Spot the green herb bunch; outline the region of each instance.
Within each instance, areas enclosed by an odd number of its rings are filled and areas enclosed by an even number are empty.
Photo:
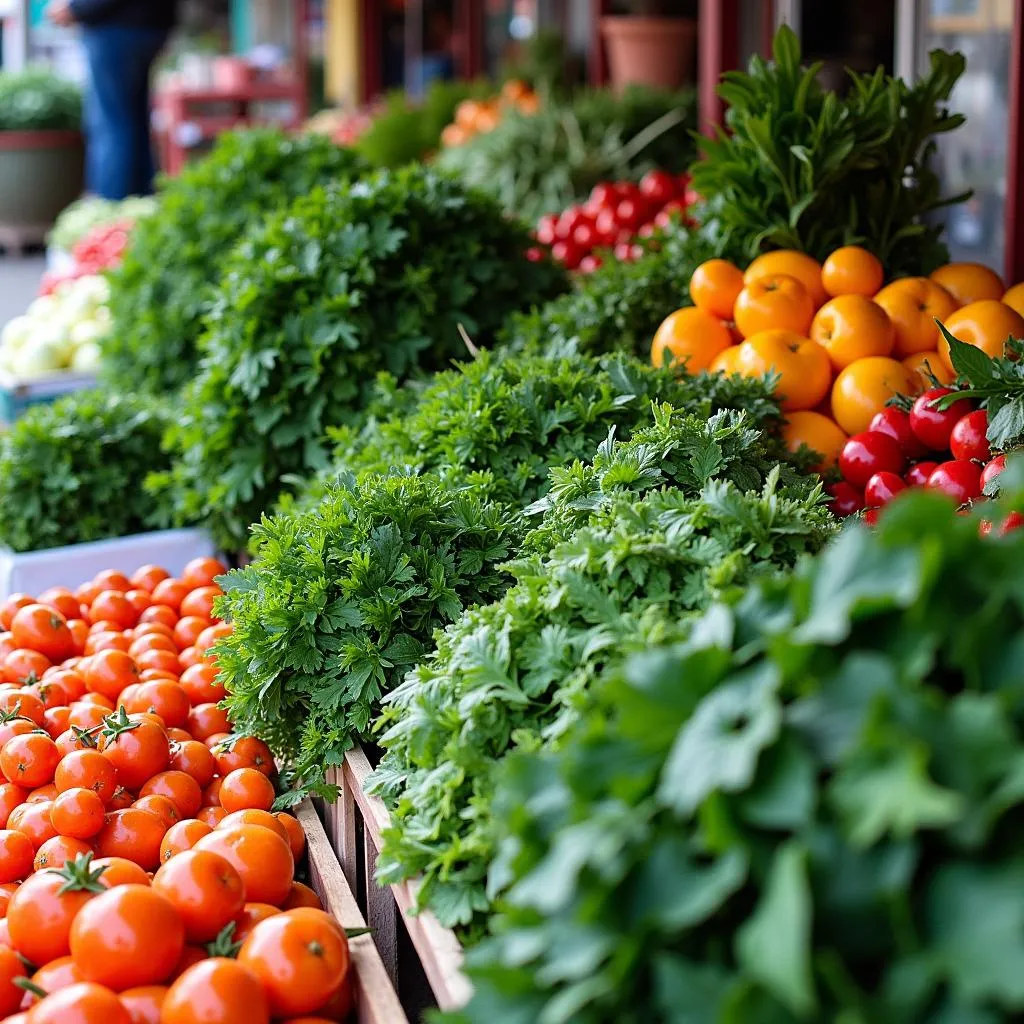
[[[163,512],[141,486],[148,470],[167,465],[168,459],[160,454],[160,440],[171,418],[165,403],[158,400],[115,395],[100,391],[86,391],[65,397],[52,404],[34,406],[0,437],[0,542],[15,551],[30,551],[130,535],[152,529]]]
[[[462,1021],[614,1024],[660,1021],[836,1021],[897,1024],[1016,1021],[1024,1008],[1020,966],[1024,959],[1024,868],[1020,814],[1024,751],[1019,652],[1024,644],[1024,537],[982,538],[977,517],[955,517],[942,497],[919,492],[889,507],[876,530],[848,526],[820,557],[803,561],[791,578],[770,579],[735,605],[711,608],[682,645],[652,648],[594,686],[598,699],[555,751],[509,757],[488,811],[502,838],[490,881],[505,906],[491,939],[470,954],[469,972],[476,993]]]
[[[666,458],[663,475],[630,475],[634,454],[628,444],[609,453],[625,468],[619,495],[594,510],[584,527],[542,557],[524,558],[509,565],[517,584],[495,605],[471,610],[439,637],[438,648],[388,699],[376,727],[386,752],[370,786],[392,806],[393,822],[377,865],[384,883],[422,875],[421,899],[446,925],[479,925],[490,904],[483,884],[494,846],[489,795],[493,765],[515,747],[534,749],[557,738],[586,703],[587,688],[602,667],[631,647],[675,631],[682,617],[821,546],[834,527],[819,486],[807,480],[790,488],[780,488],[779,470],[760,462],[743,415],[724,413],[709,422],[696,416],[673,419],[664,413],[680,441],[675,457]],[[764,480],[760,491],[745,492],[732,481]],[[675,485],[639,500],[637,494],[662,485]]]
[[[728,104],[726,131],[702,143],[703,158],[693,166],[693,183],[727,239],[741,248],[747,262],[763,249],[794,248],[822,259],[843,244],[862,244],[878,256],[892,276],[927,273],[948,260],[939,225],[925,221],[938,209],[967,197],[945,197],[932,162],[938,136],[962,125],[964,117],[950,113],[946,103],[966,64],[962,55],[933,51],[928,73],[912,86],[879,70],[869,75],[850,72],[850,90],[844,99],[825,89],[817,80],[820,64],[802,68],[799,44],[792,30],[783,25],[775,37],[772,63],[755,56],[748,72],[726,72],[718,92]]]
[[[43,68],[30,68],[23,71],[0,71],[0,131],[80,130],[82,116],[82,97],[80,89],[73,83]]]
[[[113,329],[104,343],[104,366],[112,385],[126,391],[146,390],[158,395],[177,388],[196,377],[200,357],[197,342],[228,254],[249,227],[261,225],[293,200],[320,186],[356,177],[366,168],[359,156],[319,135],[293,136],[269,128],[222,134],[210,155],[189,165],[179,176],[161,181],[158,213],[135,226],[122,265],[111,273]]]
[[[777,405],[764,381],[714,375],[680,377],[670,370],[656,369],[625,355],[594,357],[569,351],[560,357],[502,355],[484,351],[474,359],[437,375],[409,406],[402,402],[384,418],[371,418],[360,428],[341,427],[330,432],[336,443],[333,467],[305,490],[305,500],[315,500],[326,482],[340,470],[384,472],[398,464],[420,472],[434,472],[459,485],[470,485],[479,493],[521,508],[542,496],[549,486],[549,470],[589,457],[611,428],[627,439],[637,427],[652,424],[651,404],[664,402],[704,417],[724,407],[748,411],[758,425],[773,426],[780,422]]]
[[[692,232],[678,223],[663,232],[656,246],[635,262],[608,261],[581,282],[577,289],[531,312],[512,317],[503,335],[508,345],[522,351],[557,352],[568,342],[584,353],[628,352],[644,360],[649,359],[651,342],[663,319],[674,310],[692,304],[688,292],[689,279],[699,264],[712,257],[738,255],[730,252],[707,231]]]
[[[442,151],[436,165],[457,175],[468,184],[491,192],[507,211],[533,221],[548,212],[558,212],[587,197],[593,187],[602,180],[637,180],[653,166],[679,172],[686,170],[696,153],[691,131],[697,122],[694,93],[674,93],[634,88],[619,97],[605,91],[585,92],[568,102],[546,101],[536,114],[507,113],[492,131],[480,134],[461,145]]]
[[[508,314],[554,295],[565,283],[560,269],[527,260],[528,236],[520,225],[503,217],[493,201],[420,167],[393,172],[382,171],[346,189],[313,191],[258,229],[229,256],[202,341],[205,356],[200,376],[185,390],[182,415],[167,439],[176,459],[173,475],[152,482],[174,492],[179,518],[207,521],[224,547],[243,547],[249,525],[287,489],[286,481],[325,468],[330,455],[326,431],[354,421],[371,396],[378,371],[386,370],[400,381],[420,371],[437,370],[465,349],[459,329],[487,343]]]

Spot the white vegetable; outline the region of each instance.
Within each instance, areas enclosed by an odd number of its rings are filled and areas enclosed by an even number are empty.
[[[81,345],[74,353],[71,360],[71,369],[76,372],[91,373],[98,370],[101,360],[101,349],[95,342],[88,342]]]
[[[58,299],[53,295],[37,297],[29,306],[26,315],[37,320],[45,320],[50,318],[58,308]]]
[[[8,322],[0,333],[0,346],[5,349],[17,349],[29,339],[37,327],[37,322],[31,317],[24,315],[15,318]]]
[[[71,345],[75,348],[88,344],[95,344],[108,333],[108,327],[96,319],[82,320],[72,326],[69,333]]]
[[[58,336],[43,337],[23,347],[13,354],[12,371],[15,376],[21,379],[32,379],[48,375],[61,369],[66,366],[67,354]]]

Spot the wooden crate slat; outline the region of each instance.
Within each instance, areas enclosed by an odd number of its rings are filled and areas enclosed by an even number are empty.
[[[304,828],[312,883],[325,907],[345,928],[365,928],[365,922],[318,815],[309,801],[304,801],[296,810],[296,816]],[[357,1018],[360,1024],[409,1024],[371,934],[350,939],[353,975],[357,999]]]

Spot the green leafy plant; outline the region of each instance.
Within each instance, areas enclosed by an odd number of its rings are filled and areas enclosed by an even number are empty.
[[[294,200],[321,185],[342,182],[361,173],[366,166],[356,154],[318,135],[292,136],[269,128],[240,132],[224,133],[208,156],[189,165],[179,176],[161,181],[158,213],[135,226],[122,265],[111,273],[113,329],[104,343],[104,369],[112,386],[128,391],[146,390],[158,395],[174,389],[196,377],[200,356],[197,344],[204,315],[209,309],[228,254],[250,226],[259,226]]]
[[[279,755],[292,761],[299,787],[325,793],[324,769],[338,764],[356,737],[365,736],[378,701],[426,651],[434,629],[457,618],[465,606],[498,597],[508,582],[498,568],[521,537],[522,521],[503,506],[483,501],[468,489],[457,491],[431,476],[369,474],[340,480],[313,510],[265,518],[255,529],[253,563],[220,579],[226,593],[219,610],[233,622],[233,633],[217,645],[217,664],[230,695],[228,705],[236,731],[260,734]]]
[[[30,68],[21,72],[0,71],[0,131],[6,131],[77,130],[81,127],[82,107],[81,91],[75,84],[42,68]]]
[[[218,541],[230,549],[244,546],[249,524],[271,507],[292,480],[325,467],[329,454],[327,428],[353,422],[369,399],[378,372],[385,369],[400,381],[422,370],[437,370],[465,349],[459,328],[486,344],[510,312],[547,299],[564,287],[564,275],[550,263],[527,260],[528,236],[520,224],[502,217],[492,200],[418,166],[394,172],[380,172],[348,188],[315,191],[269,220],[230,255],[202,343],[205,358],[200,376],[185,390],[182,415],[167,437],[175,458],[174,474],[153,480],[153,487],[173,490],[179,517],[209,522]]]
[[[656,646],[595,684],[596,702],[557,750],[508,758],[490,810],[501,844],[490,878],[505,907],[492,938],[468,956],[475,996],[461,1020],[637,1024],[653,1020],[890,1022],[1015,1021],[1024,1005],[1019,972],[1024,896],[1020,887],[1022,712],[1016,654],[1024,640],[1024,535],[982,539],[976,517],[956,517],[942,497],[919,492],[889,507],[875,530],[848,526],[820,557],[803,561],[791,577],[770,579],[732,606],[718,605],[696,622],[682,645]]]
[[[156,501],[140,487],[147,472],[169,462],[160,452],[161,437],[171,417],[163,401],[86,390],[50,404],[33,406],[0,439],[0,542],[15,551],[30,551],[130,535],[152,529],[162,515]]]
[[[642,643],[674,633],[684,616],[821,546],[834,527],[819,486],[805,479],[786,489],[759,446],[762,436],[742,413],[723,412],[711,417],[675,415],[666,408],[659,416],[662,452],[648,438],[606,447],[599,474],[610,490],[606,497],[553,491],[551,505],[564,513],[581,513],[585,524],[558,544],[558,529],[546,533],[553,546],[545,554],[521,558],[508,566],[518,582],[498,603],[469,611],[439,638],[438,649],[387,698],[377,726],[386,753],[370,784],[392,807],[392,823],[378,862],[379,879],[387,883],[422,875],[421,901],[445,924],[471,926],[466,937],[474,937],[490,904],[483,882],[495,847],[490,801],[493,766],[515,748],[535,750],[557,740],[587,701],[587,689],[601,668]],[[637,494],[666,486],[638,502]]]
[[[611,429],[627,439],[637,427],[652,423],[651,402],[666,402],[702,417],[724,408],[747,410],[758,424],[773,426],[780,422],[776,404],[763,381],[715,375],[680,377],[670,370],[657,369],[624,355],[600,357],[581,355],[568,348],[563,356],[510,356],[483,351],[473,360],[438,375],[408,403],[402,402],[382,417],[370,417],[361,428],[340,427],[330,432],[336,444],[333,466],[304,491],[304,501],[315,500],[326,482],[340,470],[384,472],[395,465],[437,474],[458,485],[470,484],[476,492],[521,508],[541,497],[550,486],[549,471],[589,456]],[[383,385],[393,394],[393,381]]]
[[[765,248],[795,248],[822,259],[841,244],[862,244],[876,254],[893,276],[927,273],[948,259],[939,227],[926,219],[938,209],[967,197],[945,197],[932,162],[938,136],[962,125],[963,116],[950,113],[946,105],[965,64],[963,55],[932,51],[928,73],[912,86],[879,70],[869,75],[850,72],[850,93],[842,99],[817,82],[820,65],[801,66],[799,44],[792,30],[783,25],[775,37],[772,64],[755,55],[747,72],[726,72],[718,92],[728,104],[727,131],[702,143],[703,157],[693,168],[693,186],[707,202],[707,211],[727,237],[742,248],[748,261]]]
[[[706,231],[691,231],[678,222],[661,234],[656,246],[635,262],[608,261],[585,278],[577,289],[533,311],[512,317],[504,332],[505,343],[519,351],[556,352],[568,342],[584,353],[627,352],[647,361],[652,339],[660,323],[674,310],[691,304],[687,286],[692,273],[704,260],[718,256],[738,255]]]
[[[509,112],[493,130],[443,152],[437,159],[438,166],[458,174],[467,184],[487,190],[496,196],[506,210],[534,221],[545,212],[560,211],[587,195],[600,180],[636,180],[654,166],[682,172],[694,157],[694,144],[689,132],[695,125],[695,100],[691,92],[677,94],[634,88],[619,98],[608,92],[581,93],[569,103],[548,102],[535,114],[525,115]]]

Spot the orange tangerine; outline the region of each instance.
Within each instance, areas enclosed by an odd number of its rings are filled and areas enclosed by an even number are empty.
[[[858,359],[870,356],[887,356],[893,351],[895,329],[885,310],[871,299],[861,294],[847,294],[831,299],[818,310],[812,323],[810,337],[824,348],[834,369],[840,371]]]
[[[723,320],[731,320],[736,299],[743,287],[743,274],[738,267],[725,259],[711,259],[698,266],[692,275],[689,286],[690,297],[697,307]]]
[[[1007,338],[1024,338],[1024,317],[1013,308],[997,300],[981,300],[965,306],[955,312],[943,321],[948,331],[958,340],[976,347],[993,357],[1002,356]],[[949,354],[949,344],[941,337],[937,349],[949,370],[954,370]]]
[[[886,286],[875,297],[875,301],[886,311],[895,328],[894,355],[902,358],[915,352],[937,350],[940,335],[934,319],[944,320],[957,309],[956,300],[941,286],[927,278],[915,277],[899,279]]]
[[[914,394],[934,386],[933,376],[937,379],[940,385],[947,385],[955,381],[955,375],[947,366],[938,351],[915,353],[901,360],[903,364],[912,374],[914,386]]]
[[[762,275],[746,282],[736,301],[734,308],[734,321],[741,335],[746,339],[765,330],[785,330],[806,337],[812,321],[815,307],[806,289],[799,279],[784,273]]]
[[[1023,315],[1024,315],[1024,282],[1012,285],[1002,297],[1001,301]]]
[[[828,297],[822,282],[822,265],[812,257],[796,250],[776,250],[759,256],[749,265],[744,275],[744,284],[749,285],[758,278],[780,274],[786,274],[799,280],[806,289],[815,309],[824,303]]]
[[[809,410],[790,412],[782,429],[782,435],[788,450],[795,453],[804,445],[821,456],[820,461],[813,467],[819,472],[830,468],[836,464],[839,454],[848,438],[838,425],[829,417],[818,412]]]
[[[836,423],[849,435],[866,431],[874,415],[883,409],[895,394],[910,394],[914,383],[910,372],[900,361],[885,357],[869,357],[854,362],[839,373],[832,387],[831,406]]]
[[[859,246],[849,245],[837,249],[827,258],[822,266],[821,277],[823,287],[829,296],[855,295],[872,296],[881,288],[884,278],[884,272],[880,260],[869,251]]]
[[[736,361],[739,350],[739,345],[730,345],[730,347],[724,349],[716,355],[709,366],[709,370],[713,372],[720,372],[731,375],[737,372]]]
[[[954,298],[960,307],[985,299],[1000,300],[1006,289],[1001,277],[994,271],[985,265],[975,262],[953,262],[940,267],[930,275],[930,279],[945,288]]]
[[[671,313],[659,327],[652,344],[651,361],[655,367],[677,362],[686,373],[695,374],[709,368],[713,359],[721,352],[731,346],[732,340],[729,330],[719,319],[696,307],[687,307]]]
[[[816,342],[788,330],[772,329],[755,334],[740,345],[736,358],[736,372],[748,377],[766,377],[770,372],[778,376],[777,391],[782,409],[787,412],[810,409],[817,405],[827,393],[831,380],[831,368],[825,351]]]

